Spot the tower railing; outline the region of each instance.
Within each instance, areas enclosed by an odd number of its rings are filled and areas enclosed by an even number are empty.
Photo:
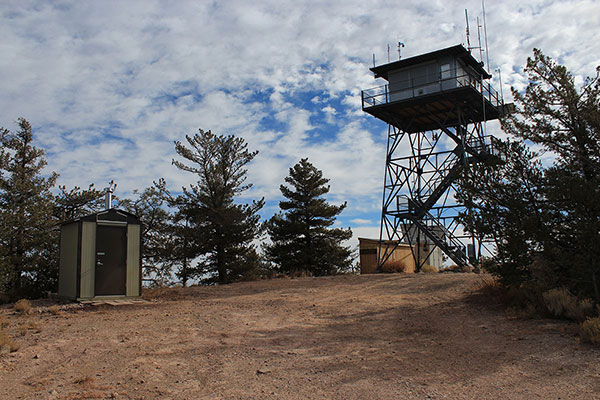
[[[394,83],[393,87],[400,87],[400,89],[390,90],[389,84],[367,89],[361,91],[362,105],[363,109],[405,100],[423,96],[428,94],[451,91],[460,88],[469,87],[475,90],[493,106],[498,107],[503,104],[503,100],[497,91],[493,88],[489,82],[483,81],[461,70],[456,70],[444,71],[444,75],[453,75],[442,79],[440,75],[416,77]]]

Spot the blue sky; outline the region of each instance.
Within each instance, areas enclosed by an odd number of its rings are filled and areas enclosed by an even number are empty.
[[[126,198],[135,189],[143,189],[162,176],[174,192],[194,181],[194,177],[171,166],[173,142],[202,129],[244,137],[259,154],[249,168],[249,181],[255,185],[242,200],[264,197],[268,201],[262,216],[269,218],[277,209],[280,186],[290,167],[305,156],[331,179],[330,201],[349,203],[338,223],[352,227],[356,236],[377,236],[385,155],[386,126],[360,110],[360,90],[380,85],[369,72],[374,52],[379,64],[387,61],[387,43],[392,47],[391,60],[396,59],[395,44],[404,41],[403,58],[465,42],[464,8],[469,10],[472,43],[476,41],[476,17],[481,15],[481,1],[413,1],[238,1],[45,1],[4,1],[0,5],[0,82],[0,125],[14,130],[16,118],[23,116],[32,123],[38,146],[47,150],[48,170],[60,173],[59,184],[104,187],[112,178],[118,183],[117,194]],[[600,63],[599,25],[600,2],[588,0],[560,1],[507,1],[486,3],[490,67],[496,89],[499,85],[494,70],[501,67],[504,95],[510,100],[509,87],[521,89],[527,84],[521,68],[536,46],[568,67],[581,83]],[[488,122],[488,131],[500,135],[497,124]]]

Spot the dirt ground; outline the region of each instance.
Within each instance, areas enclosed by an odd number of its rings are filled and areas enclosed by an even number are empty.
[[[65,309],[56,315],[38,310],[31,316],[20,316],[7,307],[1,309],[9,334],[22,345],[18,351],[0,356],[0,399],[437,399],[600,399],[600,349],[578,343],[576,324],[552,320],[519,319],[502,308],[484,302],[475,290],[482,278],[474,274],[387,275],[345,276],[250,282],[217,287],[196,287],[155,292],[146,304],[111,306],[107,305]]]

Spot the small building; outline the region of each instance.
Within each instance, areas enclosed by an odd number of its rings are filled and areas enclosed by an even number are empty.
[[[137,297],[141,295],[142,270],[141,255],[141,222],[135,215],[119,209],[109,209],[63,223],[60,229],[59,287],[58,292],[59,296],[70,299],[91,299],[125,297]]]
[[[381,242],[375,239],[359,238],[359,250],[361,274],[370,274],[376,272],[377,266],[378,256],[380,252],[385,251],[386,246],[395,246],[395,243],[391,241]],[[410,244],[398,244],[386,262],[387,264],[396,263],[402,263],[405,267],[403,272],[412,273],[415,271],[415,263]]]
[[[445,239],[444,233],[441,227],[429,227],[430,237],[420,232],[418,228],[413,224],[406,224],[401,227],[405,240],[411,244],[414,250],[416,259],[418,259],[420,265],[431,265],[439,271],[443,268],[444,259],[444,255],[441,249],[436,244],[436,242],[443,243]]]

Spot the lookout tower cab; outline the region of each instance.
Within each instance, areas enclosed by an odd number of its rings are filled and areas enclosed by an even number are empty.
[[[497,119],[502,111],[502,99],[486,80],[492,77],[462,44],[398,61],[370,68],[375,77],[387,80],[389,84],[362,91],[362,107],[364,111],[392,125],[400,124],[404,132],[416,132],[439,128],[441,121],[446,127],[466,122],[460,120],[460,113],[452,112],[457,105],[463,105],[462,110],[470,113],[464,117],[470,122],[479,122]]]

